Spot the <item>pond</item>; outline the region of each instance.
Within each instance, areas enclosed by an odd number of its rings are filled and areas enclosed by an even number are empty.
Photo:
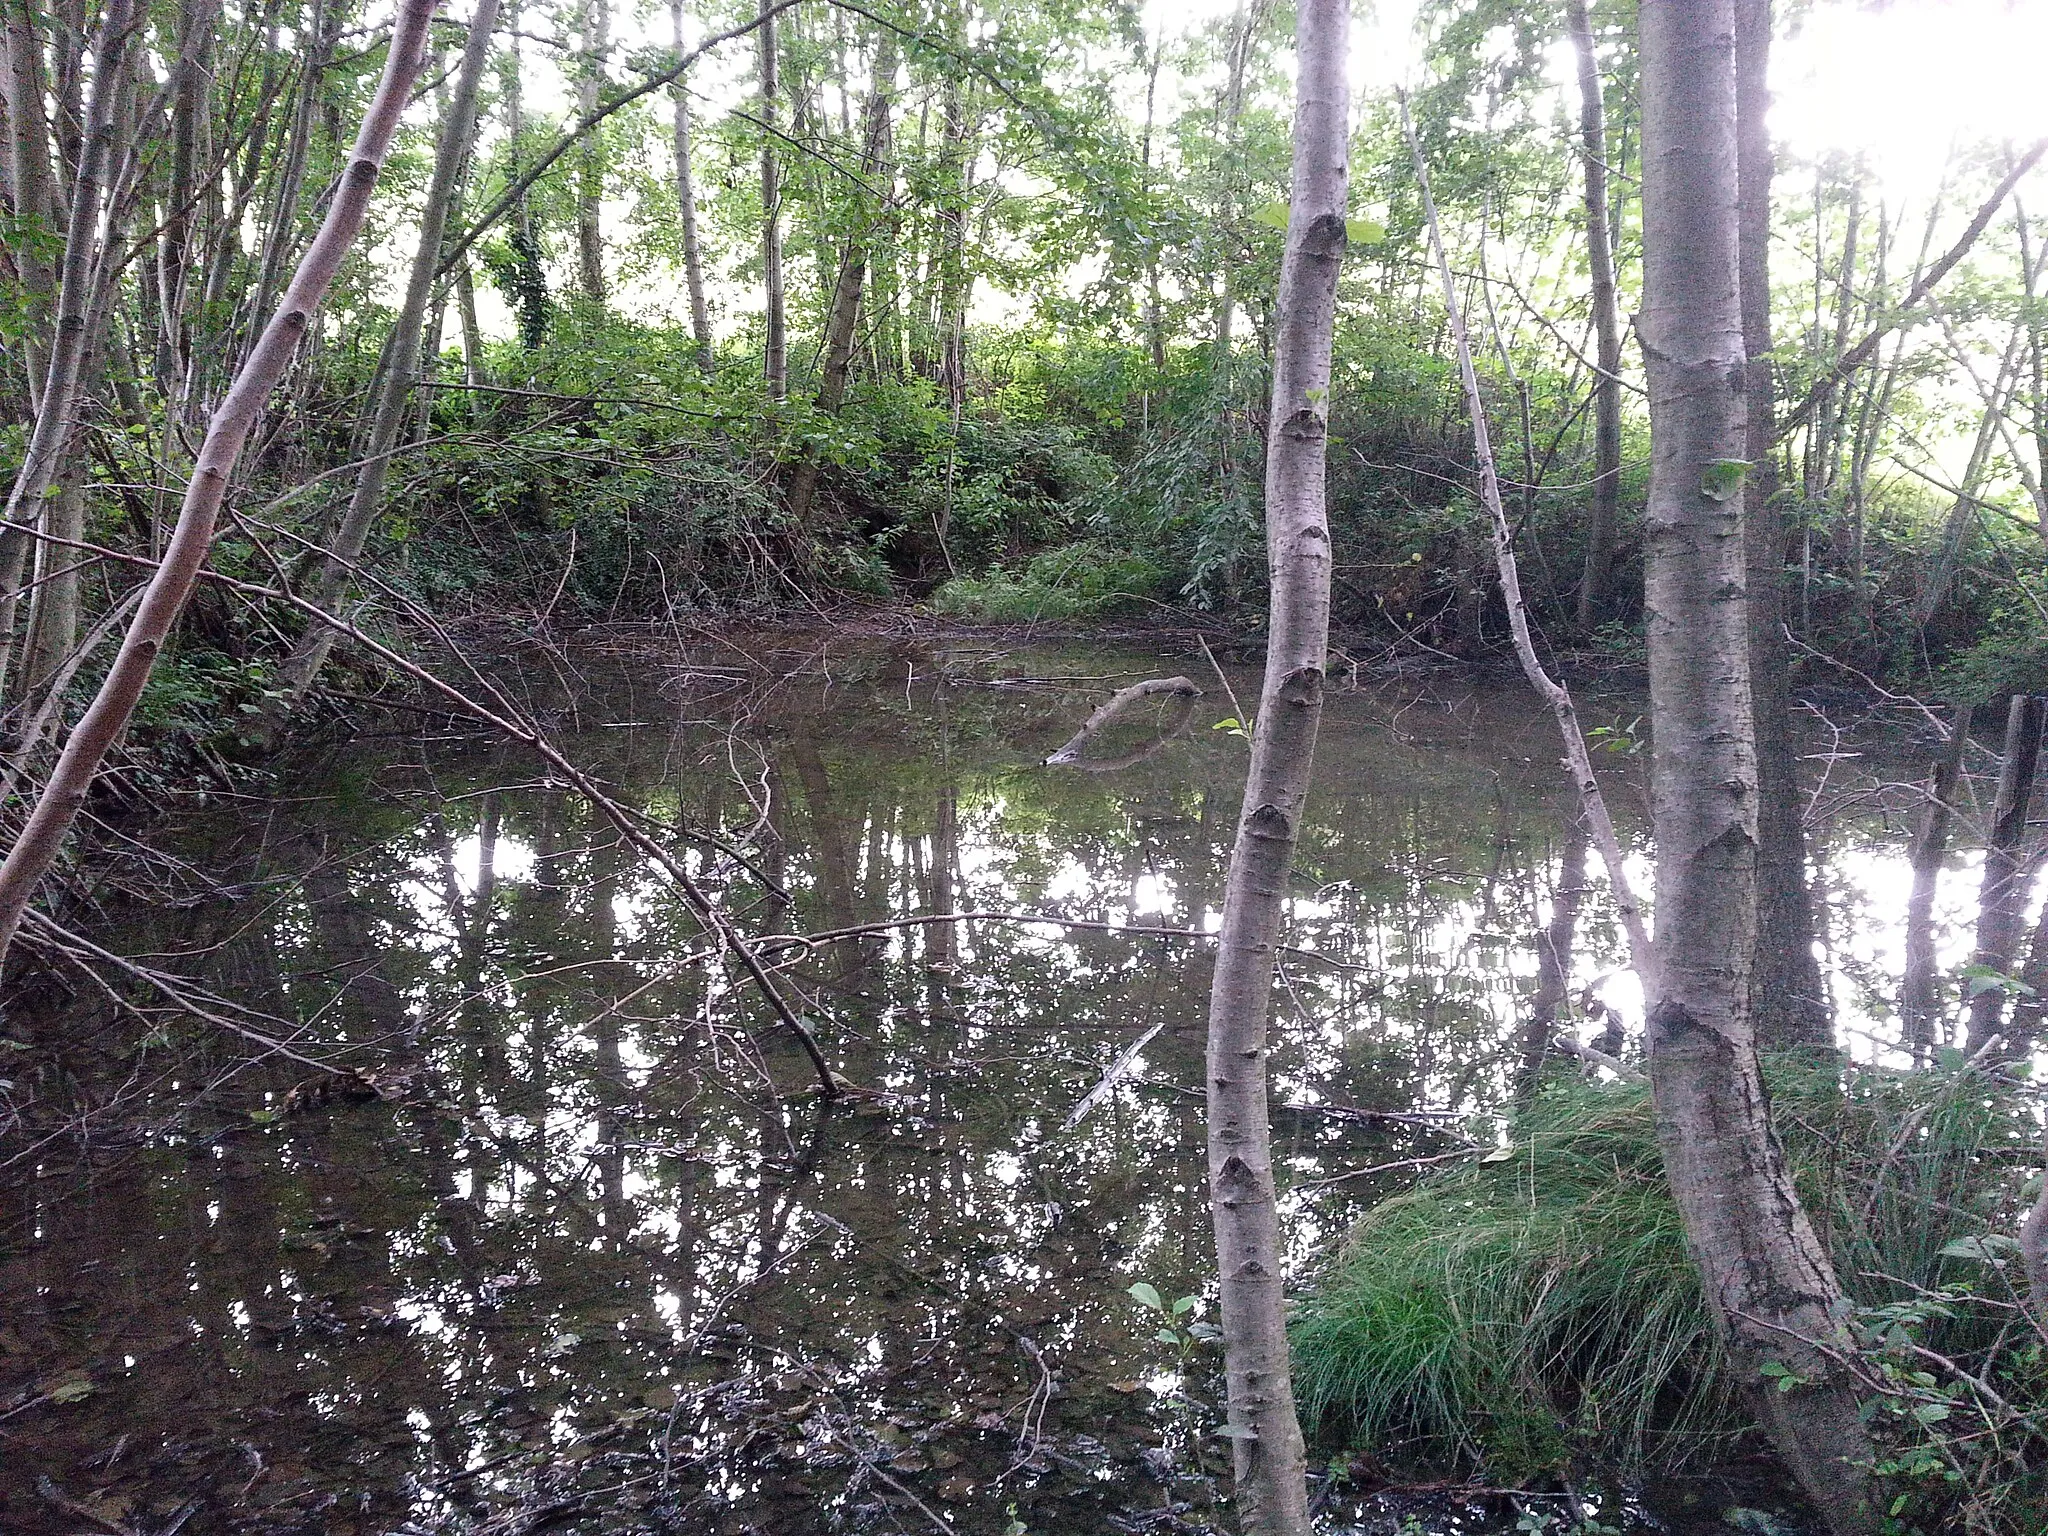
[[[841,1532],[1086,1533],[1225,1529],[1209,1313],[1200,1090],[1209,951],[1246,755],[1235,719],[1257,673],[1169,642],[1076,648],[976,639],[797,643],[739,637],[658,651],[624,644],[504,657],[498,676],[666,847],[768,964],[850,1090],[828,1105],[800,1048],[702,933],[674,882],[529,754],[435,712],[395,711],[253,788],[180,798],[169,818],[118,831],[124,858],[90,860],[65,930],[39,929],[7,1003],[0,1225],[0,1528],[8,1532]],[[1520,686],[1450,672],[1351,679],[1332,696],[1279,987],[1274,1094],[1295,1270],[1309,1271],[1360,1205],[1399,1187],[1510,1093],[1568,827],[1551,721]],[[1855,758],[1834,742],[1814,790],[1836,983],[1847,1015],[1876,1011],[1895,958],[1903,800],[1881,788],[1920,760],[1899,728]],[[1545,1507],[1410,1487],[1372,1457],[1340,1458],[1318,1491],[1330,1531],[1506,1531]],[[1616,921],[1595,878],[1571,960],[1573,1024],[1588,1041],[1631,1008]],[[1183,672],[1206,690],[1191,710],[1165,699],[1090,747],[1090,767],[1042,766],[1097,702],[1126,682]],[[1625,693],[1588,699],[1625,839],[1645,840],[1636,707]],[[1606,1509],[1628,1529],[1670,1529],[1768,1498],[1733,1471]]]

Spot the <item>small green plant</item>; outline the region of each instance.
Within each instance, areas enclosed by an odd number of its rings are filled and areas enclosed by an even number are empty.
[[[1047,550],[1031,558],[1020,570],[998,565],[979,577],[956,577],[934,592],[931,606],[941,614],[999,622],[1070,621],[1105,617],[1143,605],[1159,586],[1159,571],[1147,558],[1086,541]]]

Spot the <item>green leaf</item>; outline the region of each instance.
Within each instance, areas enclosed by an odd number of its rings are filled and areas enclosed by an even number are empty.
[[[1144,1306],[1156,1311],[1166,1311],[1160,1294],[1154,1286],[1147,1282],[1139,1281],[1131,1285],[1128,1289],[1127,1294]]]
[[[1253,222],[1284,232],[1288,227],[1290,211],[1287,202],[1269,202],[1251,215]]]
[[[1169,1345],[1178,1346],[1183,1342],[1179,1333],[1169,1328],[1162,1328],[1156,1332],[1154,1336],[1155,1340]]]
[[[1495,1164],[1504,1162],[1514,1159],[1517,1155],[1518,1149],[1511,1145],[1495,1148],[1479,1159],[1480,1164]]]
[[[1952,1411],[1948,1405],[1935,1403],[1917,1405],[1912,1411],[1912,1418],[1924,1425],[1938,1423],[1950,1417]]]
[[[86,1397],[96,1390],[95,1385],[89,1377],[79,1374],[65,1377],[50,1386],[46,1392],[47,1397],[58,1403],[71,1403]]]
[[[1351,244],[1368,246],[1382,244],[1388,236],[1386,226],[1379,221],[1361,218],[1353,218],[1346,221],[1347,238]]]
[[[1751,462],[1741,459],[1720,459],[1709,461],[1702,471],[1701,494],[1714,502],[1725,503],[1739,493]]]
[[[2001,1262],[2001,1255],[2017,1251],[2020,1245],[2016,1238],[1995,1233],[1967,1236],[1950,1241],[1939,1250],[1942,1256],[1997,1264]]]
[[[1182,1315],[1192,1310],[1200,1304],[1200,1298],[1196,1296],[1185,1296],[1176,1300],[1172,1306],[1173,1314],[1177,1316]]]

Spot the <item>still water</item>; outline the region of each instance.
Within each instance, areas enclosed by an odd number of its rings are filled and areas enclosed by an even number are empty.
[[[62,918],[106,954],[44,932],[12,978],[0,1067],[0,1529],[12,1536],[242,1532],[1166,1532],[1223,1529],[1213,1351],[1130,1296],[1203,1297],[1211,1263],[1199,1113],[1209,945],[1245,762],[1238,709],[1201,650],[785,640],[520,658],[503,676],[753,940],[852,1092],[827,1106],[803,1054],[701,932],[671,880],[529,756],[440,715],[399,714],[239,792],[191,799],[140,829]],[[1497,1109],[1509,1092],[1568,831],[1549,719],[1521,689],[1451,674],[1355,681],[1332,695],[1279,989],[1274,1087],[1294,1265],[1306,1274],[1341,1236],[1348,1211],[1396,1188],[1446,1146],[1444,1126]],[[1835,742],[1814,787],[1837,988],[1853,1021],[1888,987],[1905,800],[1882,785],[1917,772],[1916,748],[1901,730],[1864,758]],[[1512,1530],[1531,1505],[1374,1488],[1385,1469],[1344,1457],[1321,1495],[1331,1531]],[[1594,878],[1571,961],[1573,1025],[1591,1041],[1601,997],[1627,1019],[1619,933]],[[1207,690],[1190,711],[1167,699],[1093,744],[1086,768],[1041,763],[1116,686],[1179,672]],[[1618,821],[1640,847],[1644,807],[1628,697],[1594,698]],[[1707,1482],[1663,1497],[1665,1513],[1745,1498]],[[1232,693],[1249,702],[1256,673],[1228,666]]]

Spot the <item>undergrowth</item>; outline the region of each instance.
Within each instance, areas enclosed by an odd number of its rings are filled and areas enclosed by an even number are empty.
[[[1509,1124],[1511,1152],[1438,1173],[1368,1212],[1306,1301],[1294,1325],[1297,1391],[1324,1434],[1523,1485],[1582,1466],[1635,1471],[1711,1461],[1749,1431],[1746,1394],[1781,1384],[1739,1380],[1714,1335],[1663,1177],[1647,1096],[1640,1087],[1591,1085],[1574,1077],[1551,1080]],[[1894,1531],[1968,1530],[2041,1536],[2048,1502],[2048,1370],[2040,1321],[2027,1315],[2013,1234],[2037,1186],[2040,1138],[2024,1082],[1960,1067],[1909,1073],[1859,1067],[1842,1074],[1779,1061],[1770,1070],[1776,1119],[1801,1190],[1855,1303],[1860,1360]]]

